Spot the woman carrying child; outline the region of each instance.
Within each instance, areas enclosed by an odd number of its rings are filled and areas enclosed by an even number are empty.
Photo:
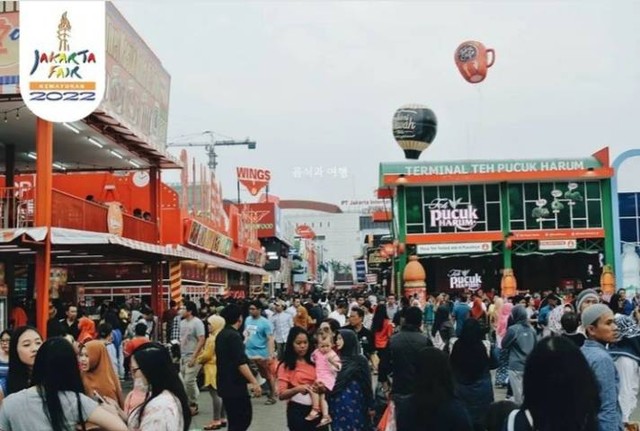
[[[330,330],[320,329],[317,334],[317,340],[318,346],[314,351],[311,356],[316,368],[317,383],[323,385],[329,392],[333,390],[337,375],[341,368],[341,362],[339,356],[333,349],[333,336]],[[321,414],[322,418],[318,426],[322,427],[331,423],[332,420],[329,414],[329,409],[324,392],[319,393],[311,392],[313,406],[311,411],[305,419],[309,421],[315,421]]]

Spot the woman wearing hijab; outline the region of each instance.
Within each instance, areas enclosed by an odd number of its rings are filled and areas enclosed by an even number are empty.
[[[504,300],[499,297],[495,297],[493,303],[489,307],[488,311],[488,315],[490,335],[490,339],[492,343],[496,343],[496,331],[501,309],[504,304]]]
[[[96,338],[96,326],[94,321],[87,317],[85,315],[79,319],[78,324],[79,334],[77,340],[79,343],[84,344]]]
[[[307,309],[302,305],[297,308],[297,312],[294,318],[294,326],[298,326],[306,331],[313,325],[316,323],[310,316]]]
[[[344,329],[339,332],[337,341],[342,367],[337,376],[333,390],[328,399],[332,421],[331,427],[332,431],[349,431],[354,430],[367,431],[372,429],[370,414],[373,409],[373,393],[369,363],[362,353],[355,331]]]
[[[455,391],[457,396],[465,405],[470,415],[475,431],[484,431],[486,427],[484,421],[486,412],[494,399],[490,370],[496,366],[497,358],[490,356],[491,352],[489,342],[484,340],[484,334],[478,321],[474,319],[467,319],[463,326],[461,336],[453,346],[450,360],[455,382]]]
[[[91,397],[95,397],[96,393],[104,398],[109,398],[116,401],[121,408],[123,407],[123,398],[119,380],[113,369],[106,347],[102,341],[94,340],[85,344],[89,362],[88,370],[82,373],[82,378],[86,394]]]
[[[204,386],[208,387],[213,403],[213,419],[208,425],[204,426],[203,430],[216,430],[223,427],[223,423],[226,424],[226,417],[222,401],[217,392],[217,360],[215,352],[215,339],[225,325],[225,320],[221,317],[217,315],[212,315],[207,320],[209,327],[209,335],[202,351],[198,358],[198,362],[203,365],[204,377]]]
[[[509,302],[505,302],[501,307],[498,315],[496,325],[496,346],[500,348],[503,339],[506,334],[508,326],[508,320],[514,305]],[[508,386],[508,365],[509,353],[507,349],[499,349],[498,368],[496,372],[496,377],[495,386],[504,388]]]
[[[45,342],[36,353],[30,387],[14,393],[6,398],[0,411],[0,429],[18,431],[71,431],[88,429],[86,421],[90,421],[106,431],[127,431],[127,426],[117,416],[82,393],[83,389],[74,349],[63,337],[52,337]]]
[[[640,388],[640,328],[631,317],[621,314],[615,314],[615,322],[618,329],[616,342],[609,345],[608,351],[614,359],[614,363],[620,377],[620,385],[618,395],[618,402],[620,406],[624,423],[629,423],[631,414],[636,407],[638,391]]]
[[[483,304],[481,298],[476,297],[473,301],[470,313],[471,317],[476,320],[480,323],[480,327],[484,336],[488,331],[488,325],[487,314],[484,309]]]
[[[437,309],[433,326],[431,330],[431,335],[433,340],[434,346],[448,353],[450,350],[450,340],[455,337],[455,330],[450,317],[450,310],[446,303],[442,303]]]

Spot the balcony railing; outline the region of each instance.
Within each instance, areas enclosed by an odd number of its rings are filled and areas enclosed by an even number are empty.
[[[131,216],[132,215],[123,214],[123,237],[134,239],[149,243],[157,243],[158,232],[155,224],[148,221]]]
[[[0,225],[3,229],[10,228],[17,228],[33,226],[34,214],[34,203],[35,195],[32,187],[6,187],[0,189]]]
[[[108,207],[101,204],[83,199],[55,189],[52,192],[52,226],[72,229],[108,233],[107,221]],[[0,189],[0,227],[5,229],[14,228],[33,227],[35,219],[35,190],[31,187],[6,187]],[[123,214],[123,237],[151,243],[157,243],[157,229],[155,224],[132,216],[127,214]]]

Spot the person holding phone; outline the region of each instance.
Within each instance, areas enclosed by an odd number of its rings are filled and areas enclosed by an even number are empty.
[[[76,354],[71,344],[62,337],[53,337],[42,344],[35,358],[31,380],[32,386],[10,395],[4,400],[0,414],[0,430],[25,431],[37,430],[42,431],[56,430],[73,431],[77,429],[85,429],[88,422],[95,424],[107,431],[127,431],[127,426],[110,407],[100,405],[85,394],[77,363]]]
[[[81,373],[86,395],[92,397],[96,393],[105,398],[115,399],[121,408],[124,400],[119,379],[114,370],[106,347],[102,341],[97,340],[87,342],[84,346],[88,360],[88,368]]]

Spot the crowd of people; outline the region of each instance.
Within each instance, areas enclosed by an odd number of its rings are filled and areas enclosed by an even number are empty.
[[[430,296],[425,299],[361,294],[349,296],[309,295],[269,298],[264,295],[246,300],[224,299],[172,302],[162,316],[155,316],[150,307],[139,301],[102,304],[95,320],[72,303],[59,310],[51,303],[46,342],[34,327],[22,326],[0,333],[0,430],[187,430],[198,411],[200,389],[209,391],[214,415],[204,429],[248,430],[253,420],[251,396],[264,397],[266,406],[286,401],[286,420],[289,431],[321,430],[346,431],[392,430],[477,431],[545,430],[610,431],[638,428],[630,421],[640,386],[640,310],[637,297],[627,299],[623,289],[608,298],[593,289],[562,295],[552,291],[506,298],[480,291]],[[507,400],[494,401],[494,387],[507,387]],[[126,394],[122,382],[133,379],[132,389]]]

